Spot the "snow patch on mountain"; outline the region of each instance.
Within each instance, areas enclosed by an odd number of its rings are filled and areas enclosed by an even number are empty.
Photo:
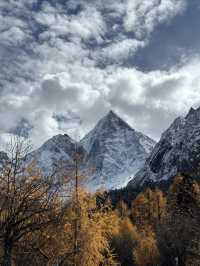
[[[190,173],[197,172],[198,167],[200,160],[200,108],[197,109],[191,108],[189,112],[186,117],[178,117],[171,125],[162,135],[160,141],[157,143],[150,156],[145,163],[144,167],[140,171],[136,173],[135,177],[130,181],[129,185],[132,186],[142,185],[143,184],[150,181],[157,182],[171,178],[180,172]]]
[[[100,120],[96,126],[80,143],[87,151],[85,162],[88,169],[95,168],[94,173],[89,178],[87,182],[87,187],[92,190],[103,188],[109,189],[118,188],[125,186],[136,172],[143,166],[146,159],[155,145],[154,141],[141,133],[136,131],[133,129],[117,115],[111,110],[105,117]]]
[[[73,163],[73,157],[75,153],[75,141],[71,139],[68,135],[62,135],[60,134],[55,136],[47,141],[38,149],[34,151],[27,156],[27,161],[36,163],[38,167],[42,170],[42,172],[46,175],[52,174],[55,171],[59,172],[58,171],[65,168],[68,169]]]
[[[79,174],[82,175],[81,184],[93,192],[99,189],[106,189],[106,190],[118,188],[126,186],[129,181],[138,170],[143,167],[145,161],[155,145],[155,143],[152,139],[133,129],[117,115],[112,111],[111,111],[98,122],[94,129],[87,134],[80,142],[76,142],[67,135],[57,135],[47,141],[38,149],[33,151],[25,157],[25,163],[34,163],[45,176],[51,175],[52,173],[56,173],[56,177],[61,178],[68,175],[74,176],[75,162],[75,155],[78,154],[79,158],[78,164],[79,168]]]

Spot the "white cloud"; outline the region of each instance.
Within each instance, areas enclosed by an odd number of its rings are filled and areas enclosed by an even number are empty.
[[[106,30],[106,26],[103,18],[101,13],[97,11],[95,7],[90,6],[86,8],[77,15],[68,15],[52,7],[50,4],[46,3],[47,4],[43,4],[43,9],[38,13],[35,16],[36,21],[43,25],[48,27],[48,31],[49,35],[56,37],[66,35],[70,35],[70,38],[73,39],[79,38],[86,41],[92,38],[96,39],[98,42],[102,42],[101,37],[105,34]]]
[[[183,11],[186,7],[187,2],[183,0],[161,0],[163,1],[155,0],[142,0],[144,1],[137,0],[133,1],[129,0],[127,2],[126,14],[124,18],[124,27],[126,31],[130,32],[134,32],[138,38],[148,37],[149,35],[154,29],[157,25],[166,21],[169,22],[175,16]]]
[[[24,31],[17,27],[14,26],[9,29],[1,33],[1,43],[5,43],[7,45],[17,45],[22,43],[26,37],[26,33],[25,35]]]
[[[175,67],[168,71],[154,71],[146,73],[133,69],[118,69],[109,79],[108,86],[110,89],[109,97],[108,98],[112,105],[129,120],[132,125],[149,134],[155,138],[159,138],[162,131],[179,115],[184,115],[188,110],[192,106],[196,107],[200,106],[200,80],[199,76],[200,58],[195,58],[180,67]]]
[[[76,5],[74,1],[67,3],[74,11],[79,3],[82,11],[72,14],[68,14],[64,7],[60,4],[52,6],[45,1],[39,12],[32,11],[25,0],[16,1],[12,0],[10,7],[5,1],[0,3],[0,29],[2,37],[0,41],[0,57],[2,57],[1,72],[0,76],[3,88],[0,100],[0,131],[3,135],[19,122],[21,118],[25,118],[32,124],[31,137],[36,146],[40,145],[43,141],[55,134],[64,133],[68,126],[62,125],[53,117],[55,113],[64,114],[69,110],[82,118],[83,124],[81,131],[82,135],[94,125],[98,119],[102,116],[111,108],[117,111],[136,128],[145,132],[156,138],[177,113],[181,114],[192,105],[200,104],[199,96],[200,83],[198,71],[200,62],[198,58],[178,68],[172,69],[168,72],[160,71],[145,73],[134,68],[123,66],[123,62],[136,53],[138,49],[144,47],[148,42],[150,34],[158,24],[168,21],[184,9],[185,0],[165,0],[156,5],[157,1],[133,1],[129,0],[123,1],[91,1],[77,0]],[[4,17],[1,11],[4,7],[9,9],[9,16]],[[98,67],[100,62],[105,64],[103,68]],[[12,49],[7,51],[8,45]],[[160,128],[155,122],[160,123]]]
[[[68,72],[52,75],[42,81],[40,87],[34,89],[28,94],[22,98],[19,97],[14,93],[10,95],[6,95],[1,100],[1,128],[5,130],[14,125],[20,117],[24,117],[31,122],[34,127],[31,132],[31,136],[35,144],[39,145],[45,140],[55,134],[62,133],[67,130],[67,126],[60,128],[58,123],[53,117],[53,113],[65,113],[68,109],[80,116],[83,121],[81,132],[82,135],[95,124],[97,120],[107,112],[111,107],[129,121],[132,126],[157,138],[163,129],[179,114],[183,114],[189,109],[191,105],[196,106],[200,105],[200,80],[198,70],[200,66],[200,59],[197,58],[179,68],[175,68],[168,71],[156,71],[145,73],[135,69],[130,69],[122,67],[112,68],[111,67],[101,70],[95,67],[72,67]],[[77,73],[82,73],[77,78]],[[157,127],[155,123],[158,123]]]
[[[108,60],[108,62],[114,63],[112,62],[119,63],[123,63],[123,60],[126,59],[133,54],[140,48],[144,47],[146,45],[145,41],[140,41],[133,39],[125,39],[121,41],[118,41],[115,43],[110,44],[110,45],[103,49],[102,50],[99,54],[99,52],[97,52],[97,57],[100,61],[102,57],[104,61]]]

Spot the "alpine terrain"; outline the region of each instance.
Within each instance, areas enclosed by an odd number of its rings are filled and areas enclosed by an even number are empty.
[[[144,166],[135,176],[129,183],[130,186],[136,186],[144,184],[146,182],[159,182],[163,180],[167,180],[173,177],[178,173],[184,172],[185,173],[192,174],[197,172],[200,160],[200,108],[197,109],[191,108],[189,112],[186,117],[178,117],[167,130],[163,133],[159,142],[157,143],[150,156],[147,160]]]
[[[45,175],[55,171],[60,172],[72,172],[74,168],[74,156],[77,149],[80,158],[79,163],[79,172],[83,174],[82,182],[91,192],[101,188],[106,189],[111,189],[125,186],[137,171],[143,167],[145,161],[155,145],[155,143],[152,139],[133,129],[117,115],[112,111],[111,111],[98,122],[94,129],[90,132],[78,143],[73,140],[67,135],[59,135],[55,136],[46,142],[38,149],[28,155],[28,160],[30,161],[34,160]]]

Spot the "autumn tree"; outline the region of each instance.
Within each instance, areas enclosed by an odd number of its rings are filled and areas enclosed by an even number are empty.
[[[168,198],[168,211],[172,212],[175,215],[179,215],[192,217],[196,215],[198,211],[198,207],[200,203],[200,190],[199,186],[195,180],[191,177],[187,175],[181,174],[183,175],[178,175],[175,179],[171,187],[170,188]]]
[[[31,241],[28,239],[27,245],[23,247],[24,253],[23,258],[18,254],[18,263],[21,262],[28,266],[32,265],[36,266],[43,265],[50,266],[54,265],[63,266],[74,266],[74,262],[76,265],[89,266],[97,265],[98,266],[115,266],[117,263],[112,251],[110,244],[110,239],[118,227],[118,219],[115,213],[110,208],[109,204],[105,204],[100,209],[100,206],[96,204],[96,199],[95,195],[91,195],[83,190],[79,189],[78,192],[80,215],[78,221],[77,220],[78,229],[76,237],[77,245],[77,249],[75,255],[75,262],[74,259],[74,225],[75,227],[74,219],[77,219],[75,205],[76,204],[75,195],[65,204],[65,211],[64,216],[60,219],[59,223],[53,223],[45,229],[39,234],[36,231],[31,237]],[[34,262],[30,259],[35,257]]]
[[[135,248],[137,244],[138,236],[139,238],[137,229],[132,223],[128,217],[124,218],[120,218],[120,220],[118,228],[111,238],[111,245],[115,254],[116,254],[117,259],[122,266],[132,266],[133,264],[133,251]]]
[[[27,165],[24,163],[24,159],[29,150],[29,144],[18,138],[11,142],[9,153],[10,158],[3,166],[0,173],[0,240],[2,252],[2,259],[1,266],[12,266],[13,251],[23,239],[30,234],[47,226],[58,219],[59,215],[59,207],[60,207],[58,198],[59,190],[55,182],[52,182],[52,178],[44,179],[33,165]]]
[[[130,214],[129,213],[128,207],[126,203],[125,202],[121,200],[122,201],[119,201],[116,207],[116,211],[119,217],[123,218],[122,219],[126,217],[129,217]]]
[[[135,248],[133,251],[133,257],[136,265],[139,266],[154,266],[158,265],[160,260],[160,256],[158,248],[156,236],[154,232],[153,232],[150,228],[148,232],[143,231],[138,234],[137,243]]]
[[[118,221],[115,213],[110,209],[109,205],[105,205],[100,208],[97,206],[96,199],[95,195],[91,195],[83,190],[79,189],[78,191],[78,201],[80,213],[79,214],[79,218],[76,225],[73,219],[77,219],[77,215],[76,210],[77,206],[76,197],[77,195],[74,195],[68,204],[62,226],[62,232],[61,237],[59,242],[64,241],[65,245],[62,246],[66,249],[61,249],[60,253],[56,260],[57,265],[61,266],[66,265],[78,265],[87,266],[100,265],[109,266],[116,265],[116,263],[110,247],[109,239],[118,226]],[[77,248],[74,259],[74,237],[76,237]],[[74,236],[74,226],[78,226],[77,234],[78,235]]]
[[[198,184],[189,176],[183,175],[178,175],[175,179],[170,189],[168,197],[168,208],[167,215],[161,222],[157,233],[159,245],[160,252],[163,266],[174,265],[183,266],[188,265],[192,265],[191,258],[193,262],[196,261],[196,265],[200,265],[199,247],[200,235],[199,224],[200,220],[199,197],[200,197],[199,188]]]
[[[144,230],[146,226],[147,227],[150,226],[154,226],[158,220],[159,221],[165,214],[166,208],[166,200],[161,190],[156,189],[153,192],[151,189],[147,189],[146,191],[139,194],[134,201],[132,205],[132,210],[131,214],[133,222],[139,228],[137,229]]]

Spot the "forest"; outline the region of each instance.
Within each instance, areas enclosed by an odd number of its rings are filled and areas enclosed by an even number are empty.
[[[185,174],[180,174],[175,177],[170,185],[164,190],[158,187],[146,187],[141,191],[128,191],[126,196],[120,197],[118,192],[106,193],[98,190],[95,194],[90,194],[78,185],[78,167],[75,168],[73,186],[70,194],[66,185],[69,181],[68,176],[63,179],[67,182],[58,182],[53,175],[45,179],[33,163],[26,165],[22,160],[27,152],[27,146],[17,141],[10,149],[11,159],[2,166],[0,177],[0,260],[1,266],[104,266],[196,266],[200,265],[200,186],[193,178]],[[117,195],[114,201],[114,194]]]

